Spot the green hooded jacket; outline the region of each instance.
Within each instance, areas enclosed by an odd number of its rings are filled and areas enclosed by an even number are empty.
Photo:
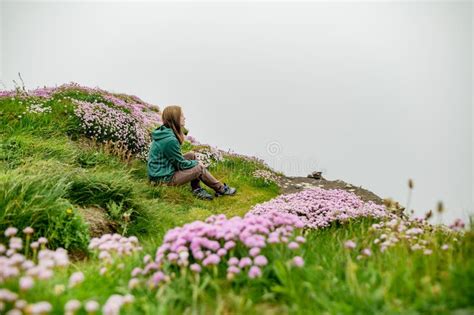
[[[165,126],[164,124],[152,131],[152,141],[148,155],[147,170],[150,180],[157,181],[162,181],[169,182],[174,173],[178,170],[182,170],[191,168],[197,165],[199,161],[193,160],[188,160],[183,157],[180,144],[172,129]]]

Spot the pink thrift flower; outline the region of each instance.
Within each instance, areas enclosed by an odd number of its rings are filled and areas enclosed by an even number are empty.
[[[262,255],[258,255],[260,256],[255,257],[254,262],[255,265],[259,266],[263,266],[268,264],[268,261],[266,257]]]
[[[80,309],[81,305],[80,301],[76,300],[78,299],[72,299],[74,300],[69,300],[65,305],[64,307],[66,315],[67,314],[73,314],[78,310]]]
[[[299,244],[296,242],[291,242],[288,244],[288,248],[291,249],[295,249],[299,248]]]
[[[162,271],[158,271],[153,274],[152,279],[153,283],[156,285],[165,280],[165,276],[163,272]]]
[[[131,278],[128,283],[128,287],[129,289],[133,289],[138,287],[140,282],[139,279],[135,278]]]
[[[234,241],[230,240],[231,241],[227,241],[224,245],[224,248],[227,250],[229,250],[235,247],[235,245],[236,245]]]
[[[91,301],[86,302],[85,307],[85,311],[86,309],[87,313],[94,313],[98,311],[100,307],[100,306],[98,302],[94,300],[89,300]]]
[[[28,304],[28,302],[26,300],[20,299],[16,301],[15,302],[15,307],[19,309],[24,309]]]
[[[253,279],[254,278],[260,277],[262,274],[261,269],[257,266],[252,266],[249,270],[248,274],[249,278]]]
[[[43,237],[41,237],[36,241],[40,244],[47,244],[48,242],[47,238]]]
[[[140,268],[136,267],[132,270],[131,275],[133,277],[135,277],[141,274],[143,270]]]
[[[14,250],[18,250],[22,249],[22,239],[18,237],[11,237],[9,241],[9,245],[10,249]]]
[[[302,257],[298,256],[295,256],[293,259],[293,264],[298,267],[302,267],[304,265],[304,261]]]
[[[240,259],[239,266],[241,268],[243,268],[252,264],[252,260],[248,257],[244,257]]]
[[[230,273],[236,274],[240,273],[240,268],[236,267],[238,266],[232,265],[227,268],[227,272]]]
[[[122,296],[117,294],[112,294],[108,299],[102,308],[102,311],[104,315],[118,315],[120,314],[120,310],[122,306],[124,303],[123,298]]]
[[[38,279],[44,280],[49,279],[53,276],[53,271],[49,269],[41,269],[37,275]]]
[[[297,236],[296,239],[297,242],[301,243],[305,243],[306,241],[306,239],[302,236]]]
[[[32,314],[41,314],[50,313],[52,309],[52,305],[48,302],[44,301],[41,301],[27,306],[28,312]]]
[[[200,273],[201,271],[201,266],[199,264],[195,263],[193,264],[191,264],[190,267],[191,270],[196,273]]]
[[[227,250],[223,248],[221,248],[217,251],[217,255],[223,257],[221,256],[225,256],[227,254]]]
[[[456,231],[460,231],[465,228],[465,224],[462,220],[462,219],[459,218],[457,219],[448,227]]]
[[[70,288],[74,287],[80,283],[82,283],[84,280],[84,275],[83,273],[79,271],[80,272],[75,272],[70,276],[69,281],[69,286]]]
[[[176,261],[179,257],[180,256],[176,253],[172,252],[167,255],[168,260],[172,261]]]
[[[33,278],[28,276],[24,276],[19,279],[19,284],[20,290],[25,291],[30,289],[34,286],[34,282]]]
[[[250,256],[254,257],[258,255],[260,252],[261,251],[259,247],[254,247],[253,249],[252,247],[249,253],[250,253]]]
[[[14,227],[9,227],[5,230],[4,235],[7,237],[11,237],[17,234],[18,229]]]
[[[197,252],[193,254],[193,255],[195,259],[201,260],[203,259],[205,255],[204,256],[204,252],[200,251]]]
[[[23,229],[23,233],[29,235],[33,234],[34,230],[33,228],[28,226],[29,227],[27,227]]]
[[[411,246],[411,250],[414,251],[419,250],[423,248],[420,244],[415,244]]]
[[[348,249],[354,249],[356,247],[356,243],[354,241],[350,240],[349,240],[344,243],[344,247]]]
[[[151,261],[151,256],[148,254],[149,255],[145,255],[143,258],[144,265],[145,264],[146,264]]]
[[[228,261],[228,264],[231,265],[238,265],[239,261],[239,259],[235,257],[231,257]]]
[[[430,249],[425,249],[423,253],[425,255],[431,255],[432,254],[432,250]]]
[[[212,265],[216,265],[220,262],[220,258],[219,256],[215,254],[211,254],[203,260],[203,265],[205,266]]]

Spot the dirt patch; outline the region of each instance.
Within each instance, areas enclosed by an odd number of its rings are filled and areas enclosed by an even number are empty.
[[[98,207],[94,207],[90,206],[92,207],[78,208],[79,213],[85,220],[89,226],[89,231],[90,237],[99,237],[104,234],[113,233],[117,231],[116,227],[116,223],[110,220],[107,215],[105,210]]]
[[[88,255],[87,252],[76,250],[78,251],[68,251],[68,254],[70,261],[75,262],[82,261],[86,261],[84,260],[88,259]]]
[[[317,187],[325,189],[339,189],[354,193],[365,202],[370,201],[380,205],[384,204],[383,199],[372,192],[361,187],[352,185],[341,180],[334,180],[334,181],[323,179],[325,178],[318,179],[307,177],[290,177],[284,176],[279,178],[278,185],[280,186],[282,194],[288,194],[298,192],[308,188],[313,188]]]
[[[112,233],[112,234],[117,231],[116,227],[116,223],[109,219],[105,210],[99,207],[89,206],[91,207],[77,207],[79,213],[84,219],[88,225],[90,237],[99,237],[105,234]],[[84,261],[88,259],[89,257],[87,250],[86,251],[80,250],[72,250],[68,252],[69,259],[73,262]]]

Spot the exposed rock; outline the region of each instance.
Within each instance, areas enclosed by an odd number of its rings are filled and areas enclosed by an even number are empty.
[[[89,226],[89,231],[90,237],[98,237],[104,234],[113,233],[117,231],[115,222],[111,221],[107,215],[106,211],[102,208],[90,206],[91,207],[77,208],[81,216],[82,216]]]
[[[309,178],[313,178],[318,180],[323,179],[325,178],[322,176],[322,172],[318,171],[315,171],[310,174],[306,176]]]
[[[279,178],[278,184],[280,188],[282,194],[287,194],[301,191],[304,188],[308,188],[317,187],[325,189],[339,189],[348,191],[353,193],[360,197],[364,202],[371,201],[377,204],[384,204],[384,200],[372,192],[365,189],[360,186],[358,187],[340,180],[335,180],[333,181],[324,179],[321,175],[321,179],[317,179],[309,176],[315,173],[321,173],[319,172],[314,172],[306,177],[291,177],[283,176]]]

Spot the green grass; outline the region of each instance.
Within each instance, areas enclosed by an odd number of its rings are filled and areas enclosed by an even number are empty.
[[[52,303],[57,314],[61,314],[65,302],[73,298],[81,300],[97,299],[102,305],[110,294],[129,292],[127,285],[132,267],[141,265],[144,254],[154,254],[167,230],[194,220],[203,220],[213,214],[225,213],[228,217],[243,215],[255,204],[269,200],[280,193],[278,186],[252,177],[252,171],[266,166],[240,157],[231,157],[210,167],[211,174],[239,190],[237,196],[218,198],[210,202],[197,199],[193,196],[188,185],[179,187],[153,187],[147,182],[145,162],[135,159],[126,164],[102,147],[92,145],[75,133],[74,120],[70,115],[71,101],[63,96],[86,100],[101,99],[101,95],[89,95],[81,91],[68,91],[47,102],[53,113],[45,115],[23,114],[27,101],[0,99],[0,231],[11,225],[21,229],[29,225],[49,239],[51,248],[61,246],[73,251],[86,253],[89,238],[87,224],[78,212],[78,208],[92,206],[102,209],[118,228],[119,233],[138,236],[144,248],[142,252],[121,260],[124,264],[123,270],[115,266],[103,277],[99,275],[100,262],[92,255],[56,273],[52,280],[40,282],[28,293],[21,293],[30,301],[48,300]],[[223,275],[216,278],[204,274],[198,283],[190,275],[176,277],[170,284],[156,292],[145,288],[132,291],[137,301],[123,310],[128,314],[417,314],[448,314],[455,310],[465,310],[466,314],[474,312],[474,237],[472,229],[456,242],[444,235],[435,233],[430,238],[439,245],[446,241],[455,244],[447,251],[435,250],[430,257],[410,250],[403,243],[380,254],[371,244],[375,237],[369,230],[372,220],[359,220],[346,225],[306,232],[307,241],[302,247],[305,264],[304,268],[299,269],[288,266],[289,254],[281,250],[267,253],[272,266],[262,279],[229,283]],[[57,286],[66,283],[69,275],[76,270],[84,271],[86,282],[59,295],[54,293]],[[359,261],[355,252],[344,249],[342,243],[348,239],[358,240],[359,247],[373,247],[373,256]],[[17,282],[11,281],[1,285],[17,291]],[[187,142],[183,147],[183,153],[194,148]],[[124,215],[130,216],[130,221],[124,220]]]
[[[205,273],[197,284],[194,278],[188,275],[179,277],[157,293],[146,288],[132,290],[138,301],[125,309],[127,314],[195,314],[314,314],[318,313],[339,314],[449,314],[451,310],[472,309],[474,260],[472,254],[474,235],[470,233],[456,243],[455,247],[448,251],[436,250],[431,257],[412,253],[403,246],[393,248],[383,254],[375,251],[373,257],[356,260],[356,251],[348,251],[341,245],[345,239],[357,239],[369,244],[375,238],[367,235],[371,220],[361,220],[343,227],[337,226],[309,233],[303,248],[305,267],[301,269],[288,267],[286,261],[290,256],[277,251],[266,253],[270,260],[274,262],[271,269],[259,280],[229,283],[224,277],[215,278]],[[122,259],[111,269],[111,273],[104,276],[98,276],[99,264],[95,259],[77,263],[68,269],[57,272],[53,280],[34,288],[29,294],[39,300],[45,299],[53,302],[58,310],[70,299],[86,300],[93,298],[103,303],[110,294],[129,292],[127,285],[130,273],[134,266],[141,266],[140,262],[145,253],[153,254],[159,242],[155,237],[142,238],[144,253]],[[68,275],[77,270],[84,271],[85,282],[59,296],[52,294],[55,285],[67,283]],[[119,262],[125,263],[124,270],[117,267]],[[198,297],[193,303],[193,294]],[[11,284],[10,288],[15,288],[16,284]]]

